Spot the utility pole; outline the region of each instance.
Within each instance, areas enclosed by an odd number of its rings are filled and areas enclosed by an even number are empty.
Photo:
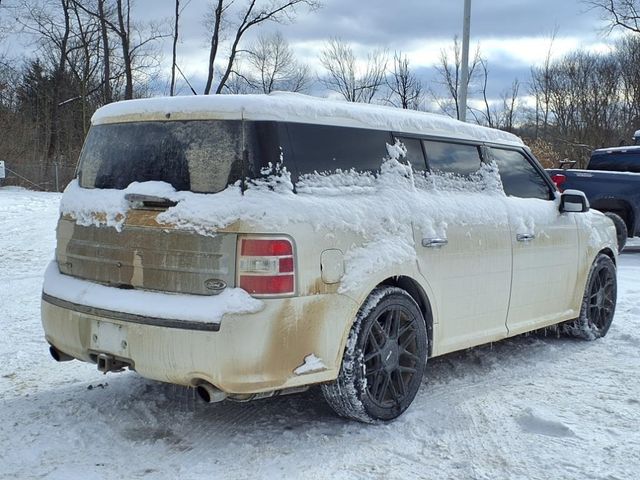
[[[466,122],[467,100],[468,92],[469,70],[469,47],[470,31],[471,9],[471,0],[464,0],[463,34],[462,42],[461,77],[459,88],[459,120]]]

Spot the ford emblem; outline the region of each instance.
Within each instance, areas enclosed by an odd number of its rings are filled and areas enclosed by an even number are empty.
[[[227,286],[226,282],[222,280],[218,279],[207,279],[204,283],[206,289],[211,291],[215,294],[218,294],[222,292]]]

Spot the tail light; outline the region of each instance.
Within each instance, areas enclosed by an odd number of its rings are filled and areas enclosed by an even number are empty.
[[[295,291],[295,267],[293,243],[288,237],[264,237],[240,236],[238,246],[237,285],[252,295],[257,296],[278,296],[293,295]]]
[[[561,186],[566,182],[567,178],[564,174],[555,174],[552,176],[552,180],[560,192],[564,192],[564,188]]]

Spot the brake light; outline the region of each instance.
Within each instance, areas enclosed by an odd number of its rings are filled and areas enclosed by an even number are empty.
[[[293,245],[292,241],[286,238],[260,237],[247,237],[239,237],[239,251],[237,267],[237,285],[252,295],[257,296],[274,296],[291,295],[295,293],[295,267]]]
[[[552,180],[558,189],[561,193],[564,191],[562,185],[566,182],[567,178],[564,174],[556,174],[552,176]]]

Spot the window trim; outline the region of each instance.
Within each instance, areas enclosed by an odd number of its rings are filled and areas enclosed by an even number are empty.
[[[402,142],[403,139],[414,140],[418,141],[421,149],[423,158],[422,157],[423,163],[424,171],[429,172],[430,170],[428,166],[427,157],[425,149],[423,140],[417,136],[408,134],[399,134],[395,132],[391,132],[392,138],[395,144],[398,140]]]
[[[519,153],[523,155],[527,161],[541,177],[546,184],[549,190],[549,196],[548,201],[556,201],[558,197],[557,192],[557,188],[550,178],[548,174],[528,148],[524,147],[513,147],[496,144],[485,144],[488,155],[488,159],[492,162],[496,161],[492,153],[493,149],[511,151]],[[530,198],[528,197],[516,197],[519,198]]]

